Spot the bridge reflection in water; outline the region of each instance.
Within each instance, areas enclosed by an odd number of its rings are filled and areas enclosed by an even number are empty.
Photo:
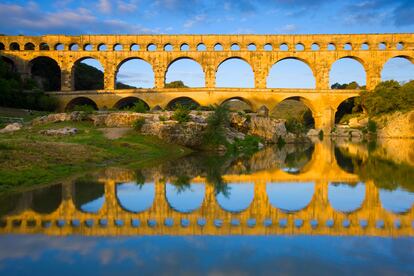
[[[331,144],[315,144],[312,158],[305,165],[291,173],[282,166],[277,165],[278,160],[274,159],[267,160],[260,153],[250,159],[250,163],[236,162],[221,177],[222,184],[212,183],[211,177],[207,176],[190,166],[187,171],[192,171],[194,175],[188,176],[179,171],[174,177],[168,170],[177,170],[170,166],[149,170],[142,175],[130,170],[109,168],[97,175],[93,181],[82,179],[46,188],[42,191],[25,193],[15,200],[16,205],[3,212],[0,234],[10,233],[60,235],[114,236],[123,235],[313,235],[414,236],[414,212],[412,195],[400,189],[393,191],[380,190],[372,180],[362,182],[358,175],[343,170],[337,165]],[[405,206],[403,202],[412,202]],[[175,162],[184,166],[183,162]],[[407,197],[405,201],[399,199]]]

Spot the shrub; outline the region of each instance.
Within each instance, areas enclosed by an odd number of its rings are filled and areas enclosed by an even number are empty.
[[[226,144],[225,131],[225,127],[229,125],[230,121],[229,116],[229,108],[225,105],[215,105],[214,108],[214,112],[210,114],[207,120],[207,125],[206,130],[204,134],[204,142],[206,145],[217,146],[221,144]]]
[[[159,118],[159,120],[163,122],[167,120],[167,117],[163,115],[160,115]]]
[[[86,113],[89,114],[93,113],[95,110],[92,106],[88,105],[76,105],[70,110],[73,111],[81,111]]]
[[[139,113],[146,113],[148,111],[148,107],[146,106],[144,102],[140,101],[139,101],[134,104],[134,105],[131,109],[131,111]]]
[[[180,123],[184,123],[189,121],[190,120],[190,116],[189,115],[191,111],[186,107],[179,104],[177,104],[176,108],[173,115],[172,114],[172,118]]]
[[[372,133],[376,133],[377,130],[377,126],[375,122],[371,120],[369,120],[367,126],[368,131]]]
[[[276,145],[277,143],[277,147],[280,149],[283,148],[283,147],[286,143],[284,139],[280,136],[279,136]]]
[[[298,134],[303,133],[305,132],[305,128],[302,122],[300,122],[297,118],[291,117],[289,117],[286,121],[285,125],[288,132],[290,132],[294,134]]]
[[[145,123],[145,118],[139,118],[133,122],[133,128],[138,131],[140,131]]]
[[[237,152],[242,152],[247,154],[251,154],[259,150],[259,143],[262,143],[262,139],[256,136],[252,136],[248,135],[244,138],[246,139],[240,140],[236,139],[234,143],[228,147],[230,151]]]
[[[320,130],[318,134],[319,140],[321,140],[322,141],[324,137],[324,133],[323,130]]]

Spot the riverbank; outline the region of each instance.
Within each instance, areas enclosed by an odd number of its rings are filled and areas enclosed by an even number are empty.
[[[148,166],[166,160],[178,158],[192,151],[184,147],[167,143],[155,137],[141,135],[132,130],[126,131],[122,137],[116,139],[108,138],[102,130],[89,122],[72,122],[72,121],[26,127],[18,131],[0,134],[0,191],[12,190],[31,186],[58,182],[74,174],[78,174],[110,164],[127,164],[133,161],[136,166]],[[75,135],[44,135],[44,131],[51,129],[61,129],[65,127],[77,129]]]

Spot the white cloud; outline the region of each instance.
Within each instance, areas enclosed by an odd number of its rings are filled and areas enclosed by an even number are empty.
[[[108,0],[99,0],[98,4],[97,6],[99,10],[103,13],[110,13],[112,10],[112,5],[110,1]]]
[[[297,30],[297,26],[294,24],[287,24],[285,25],[281,28],[279,30],[280,32],[285,33],[291,33],[296,31]]]
[[[194,25],[198,23],[203,22],[207,19],[207,16],[203,14],[199,14],[201,15],[197,15],[191,19],[188,20],[184,23],[183,27],[186,28],[190,28],[194,26]]]

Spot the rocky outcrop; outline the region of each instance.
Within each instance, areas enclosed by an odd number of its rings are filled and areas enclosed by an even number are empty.
[[[414,110],[404,113],[400,112],[396,112],[392,114],[383,115],[372,119],[377,123],[377,136],[385,138],[414,138]]]
[[[23,126],[22,124],[18,123],[14,123],[7,125],[7,126],[0,130],[0,133],[8,133],[20,130]]]
[[[49,136],[62,136],[73,135],[77,134],[78,130],[77,128],[63,127],[65,128],[57,129],[53,129],[43,130],[38,133]]]

